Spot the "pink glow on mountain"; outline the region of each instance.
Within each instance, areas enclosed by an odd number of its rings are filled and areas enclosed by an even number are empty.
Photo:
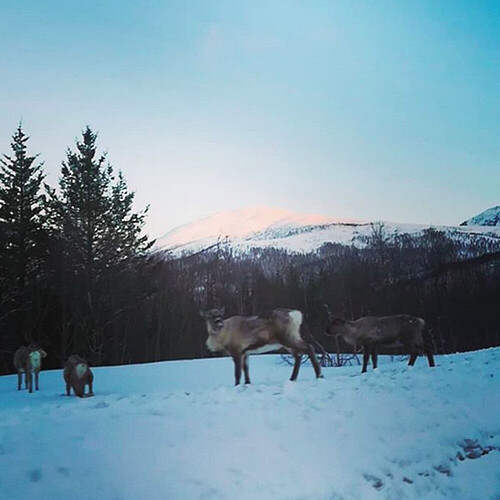
[[[215,214],[181,226],[170,231],[156,241],[159,248],[170,248],[202,240],[233,238],[244,238],[265,230],[280,227],[293,227],[316,226],[335,223],[352,223],[357,221],[336,218],[314,214],[298,214],[282,209],[262,206],[248,208]]]

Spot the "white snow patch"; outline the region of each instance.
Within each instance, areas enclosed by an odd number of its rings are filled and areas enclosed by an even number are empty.
[[[233,362],[230,358],[179,361],[94,369],[96,397],[85,399],[64,396],[62,370],[44,371],[40,377],[41,389],[38,393],[17,392],[16,375],[0,377],[0,498],[14,500],[30,498],[98,500],[229,499],[429,499],[480,500],[500,498],[500,348],[470,353],[436,357],[437,367],[431,369],[421,357],[414,368],[382,356],[380,368],[362,375],[359,366],[324,369],[325,379],[316,380],[309,362],[303,365],[297,382],[288,382],[292,368],[274,355],[251,357],[250,366],[253,385],[232,387]],[[465,439],[487,453],[475,459],[457,459],[457,453],[465,453]]]

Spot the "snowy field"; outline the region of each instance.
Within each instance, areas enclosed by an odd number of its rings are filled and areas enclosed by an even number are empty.
[[[303,365],[297,383],[287,381],[292,369],[277,356],[257,356],[250,359],[251,386],[233,387],[233,362],[228,358],[173,362],[94,369],[96,397],[85,399],[63,397],[64,387],[61,370],[40,373],[41,392],[32,394],[17,391],[15,376],[0,377],[0,499],[77,500],[262,499],[459,499],[500,499],[500,348],[471,353],[437,357],[437,368],[430,369],[421,357],[413,369],[398,361],[383,360],[378,370],[361,375],[359,366],[324,369],[325,379],[315,380],[309,362]]]

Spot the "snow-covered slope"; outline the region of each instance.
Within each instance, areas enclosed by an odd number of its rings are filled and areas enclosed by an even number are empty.
[[[264,207],[257,207],[218,214],[193,222],[172,230],[157,241],[157,248],[171,251],[176,254],[189,253],[211,246],[218,241],[230,244],[233,248],[245,251],[252,248],[272,247],[295,252],[312,252],[328,242],[350,244],[356,236],[369,236],[373,231],[371,223],[348,220],[343,221],[321,216],[292,214],[283,210]],[[500,227],[464,226],[433,226],[437,229],[441,229],[451,233],[462,232],[484,235],[491,233],[492,237],[500,238]],[[384,229],[389,233],[418,233],[429,227],[428,225],[403,224],[384,222]]]
[[[63,396],[64,386],[61,371],[41,372],[41,392],[30,394],[16,391],[16,376],[0,376],[0,498],[14,500],[33,498],[59,500],[217,499],[302,500],[335,499],[412,499],[497,500],[500,496],[500,348],[471,353],[437,357],[437,367],[430,370],[423,358],[411,369],[405,363],[384,358],[378,370],[361,375],[359,366],[324,369],[325,379],[315,380],[309,362],[303,365],[297,383],[287,381],[292,369],[277,356],[254,356],[250,363],[253,386],[232,387],[232,361],[228,358],[182,361],[95,369],[95,397],[82,400]]]
[[[500,226],[500,205],[490,208],[475,216],[461,223],[461,225],[466,226],[474,225],[485,226]]]
[[[157,246],[162,249],[183,250],[195,250],[212,244],[220,240],[243,241],[261,237],[266,234],[274,236],[340,222],[340,220],[320,215],[293,213],[279,208],[263,207],[252,207],[248,208],[215,214],[173,229],[157,240]],[[354,221],[342,221],[346,222],[356,222]]]

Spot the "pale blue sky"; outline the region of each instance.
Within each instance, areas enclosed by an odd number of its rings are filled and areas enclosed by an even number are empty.
[[[122,170],[137,195],[138,206],[151,205],[148,228],[152,236],[158,236],[174,226],[214,212],[254,205],[267,205],[340,217],[424,223],[456,223],[500,202],[500,1],[313,1],[239,0],[118,1],[24,0],[20,2],[2,2],[0,9],[0,152],[8,152],[9,139],[21,118],[31,138],[31,152],[40,152],[51,182],[55,183],[65,151],[86,124],[99,131],[101,148],[108,150],[111,163]]]

